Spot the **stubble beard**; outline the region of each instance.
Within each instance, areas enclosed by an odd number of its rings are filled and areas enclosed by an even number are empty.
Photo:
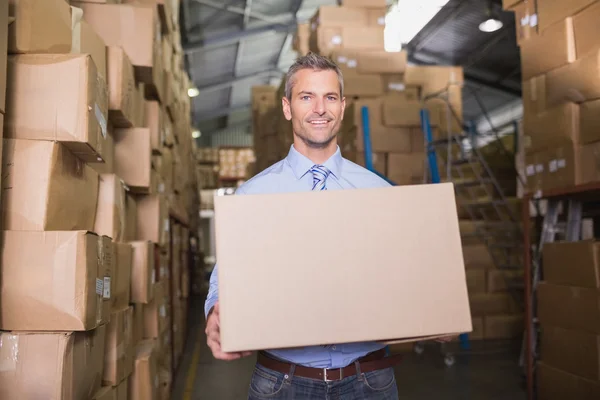
[[[312,140],[304,135],[294,132],[294,135],[298,137],[307,147],[314,149],[324,149],[328,147],[336,138],[337,134],[333,133],[330,137],[323,141],[316,141]]]

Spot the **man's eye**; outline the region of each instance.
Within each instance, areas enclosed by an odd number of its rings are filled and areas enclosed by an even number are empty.
[[[336,97],[330,96],[327,98],[331,101],[335,101],[336,99]]]
[[[311,98],[308,96],[304,96],[303,95],[302,100],[308,100]]]

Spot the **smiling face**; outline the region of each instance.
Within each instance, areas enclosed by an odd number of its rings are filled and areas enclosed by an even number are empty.
[[[340,83],[336,72],[331,70],[300,69],[294,75],[290,99],[286,98],[282,100],[284,114],[287,120],[292,122],[295,143],[298,139],[307,147],[315,149],[322,149],[332,146],[337,146],[335,139],[339,131],[344,112],[345,101],[340,92]]]

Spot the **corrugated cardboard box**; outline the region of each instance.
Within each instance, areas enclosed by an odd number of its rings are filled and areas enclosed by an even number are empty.
[[[130,306],[125,308],[111,313],[110,321],[106,326],[106,346],[104,356],[104,361],[103,384],[112,386],[116,385],[129,376],[133,370],[134,355],[133,330],[133,307]]]
[[[105,145],[103,153],[104,159],[104,163],[92,163],[88,164],[91,168],[95,170],[98,174],[110,174],[114,173],[114,141],[113,137],[114,133],[114,129],[110,120],[109,119],[108,126],[108,133],[105,141]]]
[[[164,116],[159,102],[155,101],[145,101],[145,126],[150,129],[152,148],[153,152],[159,152],[162,148],[165,141],[164,134],[165,136],[165,129],[163,123],[163,118]]]
[[[467,286],[469,294],[486,293],[486,269],[471,269],[466,271]]]
[[[593,240],[588,240],[577,242],[562,242],[550,243],[544,246],[543,251],[544,278],[545,282],[561,285],[594,288],[600,288],[600,243]]]
[[[406,51],[396,52],[374,51],[369,51],[365,52],[359,52],[357,56],[357,68],[359,73],[376,73],[380,74],[385,73],[404,73],[407,63],[407,55]]]
[[[515,23],[517,43],[520,46],[527,40],[538,35],[538,16],[534,0],[527,0],[514,5],[512,8],[515,14]]]
[[[597,38],[600,37],[600,26],[598,22],[600,19],[600,4],[594,4],[574,16],[573,20],[575,40],[576,48],[578,57],[582,57],[596,50],[600,47],[600,43]]]
[[[384,28],[380,26],[373,27],[367,26],[358,26],[350,27],[344,26],[342,27],[319,27],[311,35],[310,46],[311,50],[321,53],[327,53],[338,50],[384,50]]]
[[[387,175],[389,179],[397,185],[404,185],[419,184],[424,182],[425,166],[426,159],[424,153],[415,153],[407,154],[389,153],[387,159]]]
[[[106,83],[107,81],[107,49],[104,42],[87,22],[82,20],[83,11],[76,7],[71,7],[72,23],[72,44],[71,53],[80,54],[90,54],[96,66],[100,78]]]
[[[402,127],[409,127],[414,126],[418,127],[421,125],[420,114],[420,110],[423,108],[421,102],[417,101],[409,101],[395,96],[385,98],[383,105],[383,121],[386,126],[395,127],[397,126]]]
[[[553,0],[537,0],[537,9],[539,16],[539,22],[540,30],[543,32],[554,24],[558,23],[562,20],[574,15],[596,1],[597,0],[573,0],[569,1]]]
[[[136,355],[133,374],[129,377],[129,399],[134,400],[154,400],[158,399],[159,379],[158,375],[157,356],[155,347],[156,345],[153,340],[144,340],[136,348]]]
[[[568,145],[579,144],[580,140],[580,110],[579,105],[572,103],[565,103],[558,106],[550,108],[543,112],[537,114],[533,113],[524,113],[524,147],[527,152],[534,152],[563,145]]]
[[[583,331],[578,331],[555,327],[542,325],[541,340],[540,349],[541,361],[547,364],[567,372],[572,373],[584,378],[599,381],[600,379],[600,335]]]
[[[600,181],[600,142],[595,142],[593,143],[587,144],[580,147],[578,152],[579,162],[577,181],[581,185]]]
[[[91,331],[85,332],[49,333],[28,333],[0,332],[0,358],[3,362],[3,367],[0,371],[0,398],[5,399],[41,398],[48,399],[74,400],[91,398],[101,386],[104,350],[105,346],[105,325]]]
[[[589,380],[553,367],[541,362],[537,362],[537,375],[538,397],[545,400],[562,400],[566,399],[593,400],[600,398],[600,383],[596,380]]]
[[[548,73],[546,79],[546,106],[550,107],[558,105],[566,101],[571,101],[577,103],[598,99],[600,98],[600,49],[587,55],[570,64],[564,66]]]
[[[130,243],[114,243],[115,247],[114,251],[115,255],[115,259],[112,283],[112,291],[111,295],[112,299],[112,310],[119,310],[127,307],[130,302],[131,294],[131,278],[133,259],[133,249]]]
[[[539,320],[542,325],[549,325],[576,330],[583,330],[592,333],[600,333],[600,292],[594,288],[582,288],[571,286],[557,285],[544,282],[541,282],[538,287],[537,303]]]
[[[402,339],[409,341],[424,337],[469,332],[472,328],[454,193],[452,184],[437,184],[313,193],[290,193],[244,196],[220,196],[215,199],[217,246],[221,316],[221,343],[224,351],[280,348],[374,340],[379,341]],[[304,212],[290,212],[290,210],[311,209],[311,220],[327,219],[329,223],[321,233],[329,238],[327,243],[316,244],[307,233],[313,229]],[[424,236],[438,244],[435,252],[424,251]],[[284,255],[307,246],[311,247],[312,252],[300,252],[292,261]],[[346,278],[343,287],[330,284],[341,272]],[[269,238],[269,252],[262,251],[267,242],[256,228],[272,234]],[[336,303],[336,319],[321,305]],[[261,309],[268,304],[272,312],[250,315],[250,310]],[[344,221],[353,220],[354,228],[351,233],[345,228]],[[360,292],[370,299],[368,303],[350,293]],[[360,273],[366,262],[372,266],[369,274]],[[320,279],[307,281],[303,277],[317,275]],[[285,319],[293,314],[294,324],[286,323]],[[284,303],[273,301],[283,296],[289,300]],[[427,209],[428,213],[414,213],[419,209]],[[343,252],[336,250],[343,244],[347,250]],[[240,226],[239,219],[243,217],[247,224]],[[396,307],[410,302],[411,307]],[[280,284],[270,285],[275,280]]]
[[[152,195],[144,195],[136,197],[137,209],[137,236],[136,240],[140,240],[149,241],[157,244],[162,247],[167,243],[168,225],[168,209],[165,197],[159,193]]]
[[[7,56],[8,34],[8,23],[9,14],[7,1],[0,4],[0,113],[4,113],[5,111],[6,88],[7,80]]]
[[[124,50],[120,47],[110,46],[107,49],[108,71],[109,101],[109,117],[115,127],[120,128],[127,128],[132,127],[135,117],[135,82],[133,66]]]
[[[383,95],[384,91],[383,86],[383,82],[380,75],[374,74],[355,74],[351,75],[344,76],[344,95],[347,96],[374,97]]]
[[[495,294],[487,293],[481,294],[474,294],[469,297],[470,302],[471,312],[473,316],[484,316],[515,313],[519,311],[519,305],[510,294],[500,293]]]
[[[491,270],[488,270],[487,275],[487,292],[492,293],[505,292],[509,290],[508,283],[522,283],[524,280],[524,276],[522,271]]]
[[[100,235],[105,235],[110,237],[116,242],[120,242],[124,240],[124,235],[126,218],[125,213],[125,188],[124,184],[118,176],[114,174],[102,174],[99,178],[100,182],[98,196],[98,202],[96,214],[94,232]]]
[[[370,134],[372,151],[377,152],[411,153],[413,147],[412,144],[411,132],[409,128],[395,128],[389,127],[375,126],[371,128]],[[360,152],[364,151],[364,140],[362,128],[360,127],[356,129],[356,149]]]
[[[73,153],[87,162],[103,162],[106,138],[108,133],[107,121],[108,105],[108,96],[106,84],[98,75],[95,64],[89,55],[76,55],[72,54],[56,55],[41,54],[11,56],[8,60],[8,79],[5,130],[5,138],[60,141],[66,145]]]
[[[3,187],[1,201],[3,228],[9,230],[44,230],[48,231],[59,230],[93,230],[94,226],[98,192],[98,174],[57,142],[4,139],[2,163]]]
[[[131,276],[131,303],[138,303],[147,304],[153,299],[154,295],[153,287],[156,281],[155,277],[154,268],[155,259],[154,254],[154,246],[151,242],[145,241],[135,241],[130,243],[133,248],[133,256]]]
[[[467,268],[488,268],[493,267],[494,263],[488,250],[487,246],[483,244],[472,244],[463,246],[463,254],[465,266]]]
[[[422,87],[423,95],[433,94],[444,90],[451,86],[456,86],[460,87],[464,82],[464,75],[462,67],[452,66],[407,66],[404,75],[405,85]]]
[[[577,59],[573,26],[573,19],[569,17],[553,25],[540,35],[522,43],[520,47],[522,72],[523,79],[527,80],[535,76],[543,74],[567,64],[574,62]]]
[[[580,104],[580,140],[582,144],[586,144],[600,141],[600,100],[595,100]]]
[[[152,150],[150,128],[132,128],[130,129],[115,129],[114,137],[115,145],[115,173],[123,179],[126,185],[130,187],[133,191],[147,192],[151,186],[151,158]],[[132,158],[132,154],[137,155]]]
[[[8,49],[9,53],[69,53],[72,45],[71,16],[69,4],[63,0],[9,0],[9,10],[10,16],[15,18],[14,22],[9,25],[9,36]]]
[[[128,400],[129,398],[129,381],[130,380],[126,379],[124,381],[119,384],[116,388],[116,396],[117,396],[115,400]]]
[[[137,204],[134,195],[127,191],[126,197],[125,208],[126,221],[125,228],[124,241],[132,241],[136,240],[137,236]]]
[[[523,1],[524,0],[503,0],[502,3],[503,9],[505,10],[509,10],[513,8],[515,6]]]
[[[328,5],[319,7],[316,14],[314,16],[311,21],[312,25],[311,27],[312,31],[315,31],[317,27],[326,27],[359,26],[366,26],[368,22],[368,15],[367,10],[359,8],[334,6],[332,5]]]
[[[523,81],[522,87],[523,101],[524,114],[528,114],[534,116],[546,110],[546,106],[545,102],[546,98],[546,75],[542,75],[528,80]],[[528,117],[524,115],[524,119]]]
[[[117,395],[116,390],[114,387],[106,386],[100,389],[92,398],[92,400],[117,400]]]
[[[165,281],[159,281],[154,286],[154,299],[149,303],[143,305],[144,319],[144,326],[143,339],[158,339],[167,327],[167,306],[165,294]]]
[[[140,304],[133,304],[133,345],[135,346],[143,340],[144,322],[143,304],[139,303]]]
[[[172,380],[171,368],[160,367],[158,372],[159,376],[159,388],[160,398],[165,400],[170,399],[171,394]]]
[[[501,315],[485,316],[483,320],[484,322],[484,331],[485,339],[490,340],[498,340],[519,338],[523,335],[525,318],[523,314],[516,314],[514,315]]]
[[[108,321],[110,310],[111,282],[114,255],[110,238],[102,237],[83,231],[26,232],[16,231],[3,231],[2,271],[3,281],[0,305],[2,311],[0,317],[0,329],[13,330],[75,331],[92,329]]]
[[[385,0],[342,0],[342,6],[347,7],[370,8],[385,8],[387,5]]]

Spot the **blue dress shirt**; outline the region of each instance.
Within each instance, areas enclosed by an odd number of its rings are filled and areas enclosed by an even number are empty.
[[[314,163],[297,151],[292,145],[286,158],[263,171],[237,188],[236,194],[253,194],[312,191],[313,179],[310,170]],[[271,354],[277,358],[301,365],[318,368],[340,368],[348,365],[360,357],[384,347],[381,343],[368,342],[364,343],[340,344],[326,347],[317,346],[289,349],[269,350]],[[331,172],[326,182],[328,190],[339,190],[359,188],[375,188],[391,186],[386,181],[370,171],[342,157],[339,146],[335,154],[326,161],[323,165],[328,168]],[[205,305],[205,315],[209,312],[218,300],[218,288],[217,265],[211,274],[209,291]]]

